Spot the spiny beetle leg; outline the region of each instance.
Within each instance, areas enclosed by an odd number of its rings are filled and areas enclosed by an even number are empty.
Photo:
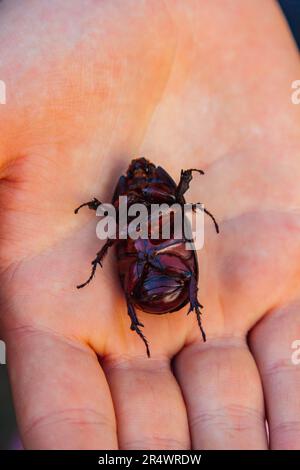
[[[84,287],[88,284],[90,283],[90,282],[93,278],[95,274],[97,268],[97,264],[101,262],[96,258],[91,262],[92,266],[92,270],[90,275],[86,282],[82,283],[84,284],[77,285],[77,289],[80,289]]]
[[[74,210],[74,213],[77,214],[80,209],[85,206],[89,206],[87,207],[92,210],[97,210],[97,209],[101,204],[101,202],[96,198],[93,199],[93,200],[82,204],[77,208]]]
[[[202,335],[203,341],[206,342],[206,335],[204,330],[202,326],[201,319],[201,312],[198,305],[196,305],[195,309],[197,317],[197,321]]]
[[[207,215],[211,217],[215,226],[216,232],[219,233],[219,227],[213,215],[205,208],[197,206],[197,204],[199,204],[200,205],[201,203],[197,203],[192,205],[192,209],[195,213],[197,209],[198,208],[204,211]]]
[[[204,171],[199,169],[187,169],[189,170],[184,170],[183,173],[190,172],[188,173],[194,172],[192,171],[198,172],[203,175],[204,175]]]
[[[193,306],[190,302],[190,307],[187,313],[188,316],[195,308],[197,306],[202,309],[204,309],[204,306],[197,301],[197,304],[193,304]],[[200,310],[200,314],[202,313]]]
[[[128,314],[130,318],[132,323],[130,328],[131,330],[136,332],[141,338],[144,343],[146,348],[147,355],[150,359],[150,351],[147,339],[146,338],[143,334],[139,327],[139,326],[143,327],[144,325],[140,323],[138,319],[133,305],[127,300]]]
[[[93,278],[95,274],[97,267],[98,263],[102,268],[102,263],[103,259],[107,253],[108,249],[115,241],[114,239],[109,239],[101,249],[96,255],[96,258],[91,262],[92,266],[92,269],[91,274],[87,281],[82,284],[77,286],[78,289],[85,287]]]
[[[202,170],[196,169],[190,169],[186,170],[181,170],[180,180],[177,187],[176,194],[176,200],[179,202],[183,203],[183,196],[185,193],[189,188],[189,183],[191,182],[192,178],[192,172],[197,172],[201,174],[205,174]]]
[[[192,311],[195,311],[197,317],[197,321],[203,338],[204,343],[206,340],[206,335],[201,322],[201,313],[200,308],[204,308],[203,307],[199,302],[197,298],[197,293],[198,289],[196,279],[194,275],[192,275],[190,282],[189,290],[190,300],[190,308],[187,314],[188,314]]]
[[[166,271],[166,267],[162,265],[161,261],[159,256],[155,255],[156,256],[152,256],[147,260],[150,265],[155,268],[159,271],[161,272],[165,272]]]

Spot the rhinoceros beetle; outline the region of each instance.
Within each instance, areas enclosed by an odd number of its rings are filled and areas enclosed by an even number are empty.
[[[93,260],[91,274],[87,281],[76,287],[80,289],[87,285],[95,275],[97,265],[102,266],[102,262],[110,246],[116,245],[117,259],[119,275],[127,303],[128,314],[131,320],[131,329],[139,335],[145,344],[148,357],[150,357],[150,349],[146,338],[140,329],[145,326],[138,320],[135,308],[153,314],[162,314],[178,311],[189,303],[188,313],[195,311],[199,327],[205,342],[206,336],[201,323],[200,310],[203,306],[199,303],[197,296],[198,286],[198,266],[196,250],[186,250],[187,238],[174,239],[171,234],[170,239],[131,239],[109,238]],[[184,193],[188,190],[193,171],[204,175],[204,171],[196,169],[181,170],[180,183],[176,184],[169,174],[160,166],[156,166],[145,158],[139,158],[131,161],[126,176],[122,175],[119,180],[113,196],[112,203],[117,211],[119,196],[126,195],[128,199],[128,206],[137,202],[145,205],[166,203],[170,205],[178,202],[182,207],[185,203]],[[101,202],[95,198],[93,200],[82,204],[75,210],[75,214],[84,206],[96,211]],[[204,206],[203,211],[212,218],[217,232],[219,232],[218,224],[213,216]]]

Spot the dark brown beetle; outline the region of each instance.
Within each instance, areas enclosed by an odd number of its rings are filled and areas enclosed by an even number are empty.
[[[171,237],[167,240],[161,238],[157,239],[108,239],[92,262],[92,272],[87,281],[76,287],[81,288],[87,285],[94,276],[98,264],[102,267],[102,261],[109,248],[115,243],[117,248],[118,268],[121,282],[125,295],[129,314],[131,321],[131,330],[135,331],[141,337],[145,344],[148,358],[150,354],[148,343],[141,330],[144,325],[139,321],[134,307],[152,314],[162,314],[177,311],[189,303],[190,305],[188,313],[195,311],[204,342],[206,339],[205,333],[202,327],[200,315],[202,306],[197,299],[198,283],[198,264],[195,250],[186,250],[185,244],[188,240],[184,236],[180,240]],[[112,203],[118,211],[118,197],[126,195],[128,199],[128,208],[135,203],[142,203],[148,207],[152,204],[160,204],[165,203],[171,205],[178,202],[182,207],[185,203],[184,193],[188,190],[194,171],[204,174],[201,170],[194,169],[182,170],[178,186],[162,167],[157,167],[144,158],[133,159],[125,176],[121,176],[114,193]],[[83,204],[76,209],[75,214],[84,205],[95,211],[101,203],[95,198],[91,201]],[[213,216],[207,209],[203,208],[204,212],[212,218],[217,232],[219,232],[218,226]]]

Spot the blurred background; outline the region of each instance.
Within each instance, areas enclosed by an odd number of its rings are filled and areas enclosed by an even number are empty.
[[[17,428],[8,379],[7,366],[0,364],[0,449],[21,449],[21,444],[18,435]],[[278,0],[285,15],[296,40],[300,50],[300,0]],[[295,76],[295,80],[300,78]]]

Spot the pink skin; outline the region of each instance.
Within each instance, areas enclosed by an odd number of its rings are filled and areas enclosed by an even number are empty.
[[[0,28],[1,79],[7,82],[7,105],[0,105],[0,200],[1,334],[7,345],[11,381],[21,435],[25,448],[112,448],[131,449],[300,448],[300,368],[291,363],[291,343],[300,337],[300,158],[300,107],[291,103],[291,83],[300,77],[299,57],[281,12],[273,0],[149,1],[120,0],[110,1],[13,0],[1,3]],[[210,220],[206,220],[205,247],[199,252],[200,280],[199,298],[204,307],[203,323],[209,340],[203,344],[194,315],[186,316],[186,309],[168,316],[138,314],[146,329],[154,358],[147,359],[142,342],[130,329],[124,299],[119,285],[113,255],[107,255],[105,270],[98,270],[94,282],[80,292],[74,288],[89,275],[89,263],[100,246],[95,234],[96,217],[87,209],[75,217],[73,208],[92,195],[110,201],[112,188],[132,157],[143,155],[163,166],[177,180],[182,167],[204,169],[205,176],[197,175],[186,200],[204,202],[220,223],[220,235],[216,236]],[[271,437],[268,444],[265,428],[267,415]]]

